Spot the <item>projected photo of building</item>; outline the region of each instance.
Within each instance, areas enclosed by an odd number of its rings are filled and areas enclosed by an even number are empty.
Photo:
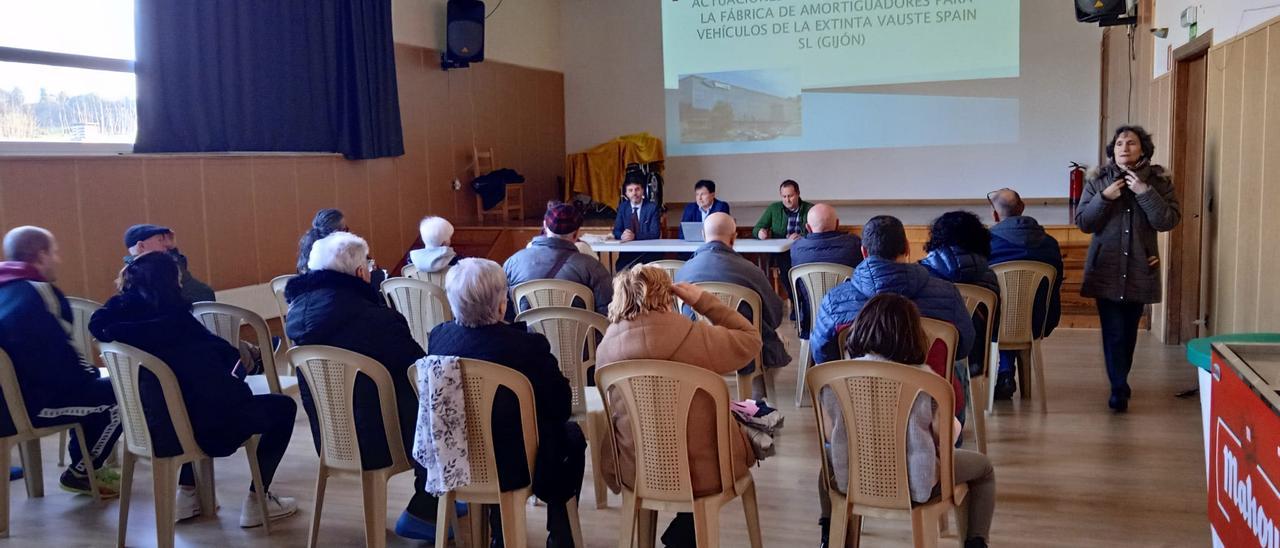
[[[760,141],[802,136],[801,105],[801,92],[798,79],[791,70],[757,70],[689,75],[679,78],[678,98],[681,141],[687,143],[746,141]]]

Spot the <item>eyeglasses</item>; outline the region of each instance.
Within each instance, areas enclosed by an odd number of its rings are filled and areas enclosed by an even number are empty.
[[[987,193],[986,197],[990,205],[995,209],[994,198],[997,194],[1006,191],[1010,191],[1012,190],[1006,187],[1004,188],[998,189]]]

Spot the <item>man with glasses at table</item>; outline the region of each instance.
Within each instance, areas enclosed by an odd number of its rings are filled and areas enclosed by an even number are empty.
[[[1059,323],[1061,314],[1060,294],[1063,281],[1063,262],[1059,243],[1034,218],[1024,215],[1025,204],[1018,193],[1011,189],[1004,188],[988,193],[987,197],[993,208],[993,218],[997,223],[989,229],[992,237],[989,264],[993,266],[1001,263],[1018,260],[1029,260],[1050,264],[1057,273],[1052,288],[1041,286],[1037,291],[1037,296],[1033,309],[1035,336],[1048,336]],[[1000,361],[995,388],[996,399],[1010,399],[1017,388],[1014,374],[1016,351],[1000,351]],[[1044,334],[1039,333],[1040,318],[1044,318]],[[996,339],[996,333],[992,333],[992,341]]]

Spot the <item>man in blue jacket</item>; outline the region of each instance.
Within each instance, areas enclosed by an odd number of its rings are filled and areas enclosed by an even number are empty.
[[[716,185],[714,181],[703,179],[695,183],[694,189],[695,201],[686,205],[682,214],[681,223],[688,222],[705,222],[709,215],[720,212],[731,214],[729,203],[716,199]],[[682,224],[681,233],[684,238]]]
[[[1058,241],[1044,230],[1034,218],[1023,215],[1026,206],[1016,191],[1007,188],[993,192],[989,197],[993,207],[993,218],[997,223],[989,229],[992,235],[990,265],[1019,260],[1039,261],[1054,266],[1056,277],[1052,288],[1041,286],[1038,290],[1033,312],[1035,335],[1041,336],[1038,328],[1040,318],[1044,318],[1044,336],[1048,336],[1059,323],[1061,314],[1060,294],[1063,281],[1063,259]],[[1009,399],[1016,390],[1014,351],[1002,351],[995,389],[997,399]]]
[[[625,200],[620,204],[612,233],[614,237],[624,243],[639,240],[651,240],[661,238],[661,229],[660,212],[657,204],[645,199],[645,187],[641,180],[631,179],[626,182],[624,188]],[[634,263],[646,261],[651,255],[647,253],[620,253],[616,264],[618,268],[625,268]]]
[[[100,378],[98,372],[79,352],[69,337],[73,318],[68,300],[54,285],[60,260],[57,244],[49,230],[32,226],[22,226],[9,231],[3,239],[4,262],[0,262],[0,347],[10,356],[32,424],[38,428],[79,422],[82,426],[97,474],[99,493],[106,497],[117,497],[119,485],[118,475],[105,470],[103,466],[121,432],[121,419],[109,379]],[[80,446],[72,434],[68,448],[71,464],[61,476],[60,485],[65,490],[81,494],[90,494],[90,482],[81,458]],[[0,435],[14,434],[14,426],[8,413],[0,413]]]
[[[834,208],[826,204],[815,204],[808,213],[806,225],[808,233],[794,243],[790,250],[792,268],[811,263],[825,262],[855,267],[862,261],[861,240],[858,236],[838,230],[839,220]],[[800,284],[796,298],[799,310],[797,321],[801,339],[808,339],[810,319],[807,288]],[[788,283],[790,278],[786,272],[782,274],[787,277]]]
[[[967,356],[976,335],[962,297],[952,283],[932,276],[924,266],[910,261],[910,250],[904,227],[899,219],[889,216],[872,217],[863,227],[861,254],[865,258],[855,269],[851,279],[833,288],[823,300],[814,323],[810,341],[815,364],[840,359],[841,353],[837,341],[838,332],[851,324],[868,300],[875,295],[886,292],[899,294],[913,301],[923,316],[949,322],[956,327],[960,335],[956,356]]]

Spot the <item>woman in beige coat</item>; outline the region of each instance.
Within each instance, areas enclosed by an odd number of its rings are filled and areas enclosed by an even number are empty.
[[[719,374],[734,373],[760,354],[762,343],[760,333],[745,317],[721,303],[716,297],[691,284],[673,284],[669,275],[661,267],[642,265],[619,273],[613,280],[614,298],[608,309],[611,325],[598,346],[596,363],[605,364],[632,359],[655,359],[679,362],[703,368]],[[694,496],[703,496],[721,491],[715,445],[713,400],[704,394],[697,394],[692,403],[688,427],[691,478]],[[632,486],[635,472],[633,435],[630,431],[625,408],[611,395],[615,416],[611,418],[617,431],[619,463],[612,462],[612,451],[605,451],[604,473],[614,491],[620,490],[619,480]],[[694,546],[694,534],[691,514],[679,514],[661,537],[666,546]],[[730,446],[735,478],[744,477],[755,460],[747,438],[739,429]],[[672,309],[673,296],[692,304],[693,309],[712,323],[694,322]]]

